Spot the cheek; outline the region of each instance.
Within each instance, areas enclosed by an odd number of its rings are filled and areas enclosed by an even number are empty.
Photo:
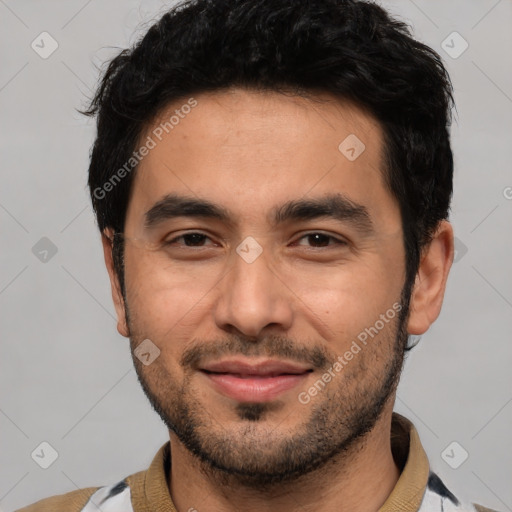
[[[137,251],[127,252],[125,259],[125,276],[127,300],[130,316],[131,330],[139,337],[146,337],[162,343],[182,337],[186,338],[204,313],[205,301],[205,293],[213,287],[216,281],[213,276],[197,272],[193,273],[182,268],[174,268],[170,266],[168,261],[155,261],[154,256],[141,254]]]
[[[402,282],[400,272],[395,272],[384,264],[383,261],[355,264],[335,269],[327,273],[320,273],[304,275],[300,278],[296,278],[293,290],[298,298],[297,306],[300,310],[300,315],[305,317],[328,339],[341,339],[346,341],[356,336],[359,332],[372,325],[384,314],[399,302]]]

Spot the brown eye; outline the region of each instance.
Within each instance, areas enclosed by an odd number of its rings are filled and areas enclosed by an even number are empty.
[[[202,233],[196,232],[191,233],[187,233],[165,242],[165,246],[172,245],[184,245],[187,247],[204,247],[204,243],[208,238],[208,236]],[[183,240],[184,244],[177,243],[179,240]]]
[[[309,233],[300,238],[299,241],[305,240],[314,247],[328,247],[334,245],[345,245],[347,243],[334,237],[323,233]],[[329,243],[334,240],[334,244]],[[299,245],[305,245],[300,243],[299,243]]]

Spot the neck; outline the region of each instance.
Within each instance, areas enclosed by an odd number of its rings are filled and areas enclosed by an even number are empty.
[[[168,483],[173,502],[179,512],[191,512],[205,510],[215,510],[221,512],[228,512],[240,510],[251,512],[266,510],[277,510],[283,512],[307,511],[320,509],[326,512],[360,512],[377,511],[383,504],[395,486],[400,474],[392,456],[390,440],[391,418],[392,411],[388,410],[381,417],[372,431],[346,451],[333,458],[330,462],[321,468],[300,477],[291,483],[281,484],[273,490],[258,491],[231,480],[227,481],[225,477],[218,478],[215,471],[205,469],[197,459],[179,441],[174,434],[170,431],[171,456],[172,460],[171,468],[179,468],[175,471],[170,470]]]

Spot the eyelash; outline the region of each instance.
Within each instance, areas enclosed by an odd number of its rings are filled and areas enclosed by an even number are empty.
[[[313,231],[305,234],[300,237],[298,241],[302,240],[305,238],[310,237],[316,235],[320,235],[334,241],[336,243],[333,245],[344,246],[349,245],[345,241],[337,238],[331,235],[326,234],[321,232],[317,232]],[[164,241],[163,246],[169,246],[173,245],[176,241],[187,236],[195,235],[199,235],[205,237],[209,239],[210,237],[204,233],[198,232],[188,232],[190,233],[185,233],[168,241]],[[185,248],[194,248],[194,246],[185,246]],[[319,249],[325,249],[326,247],[319,247]],[[199,248],[205,248],[202,246],[196,246]],[[326,248],[333,246],[331,245]]]

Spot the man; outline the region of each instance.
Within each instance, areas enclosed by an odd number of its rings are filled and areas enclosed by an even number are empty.
[[[38,502],[24,511],[288,511],[488,511],[466,501],[460,492],[449,490],[431,470],[414,425],[392,410],[409,337],[424,334],[439,315],[453,255],[453,232],[448,220],[453,167],[448,130],[452,101],[450,80],[437,54],[411,37],[406,27],[373,3],[351,0],[198,0],[180,5],[163,16],[131,50],[123,52],[111,62],[87,114],[98,114],[98,133],[91,156],[89,187],[101,234],[121,334],[130,339],[135,368],[144,391],[169,430],[170,439],[156,455],[149,469],[104,487],[83,489]]]

